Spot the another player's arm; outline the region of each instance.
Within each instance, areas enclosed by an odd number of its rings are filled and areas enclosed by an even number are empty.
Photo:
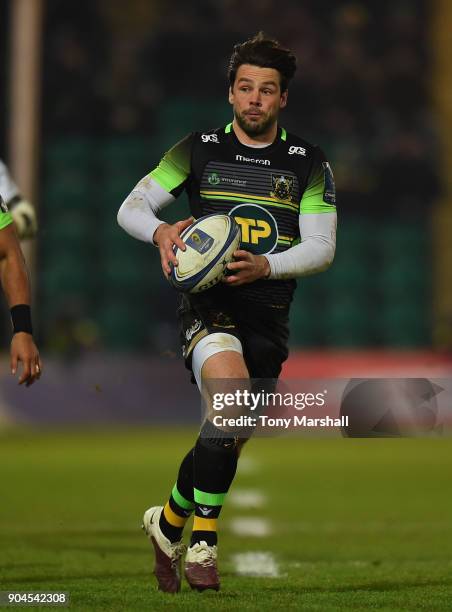
[[[260,278],[281,279],[289,279],[314,274],[326,270],[331,264],[334,258],[336,242],[336,228],[337,222],[335,188],[332,172],[321,151],[317,150],[311,174],[300,204],[299,226],[301,243],[280,253],[261,256],[254,255],[246,251],[237,251],[233,256],[239,260],[228,265],[229,270],[237,272],[224,278],[224,282],[233,286],[249,283]]]
[[[190,173],[190,162],[191,134],[168,151],[154,170],[139,182],[123,203],[118,212],[118,223],[126,231],[135,238],[158,246],[160,254],[163,272],[167,275],[171,272],[170,263],[177,266],[177,260],[173,251],[174,244],[185,251],[185,246],[179,235],[193,222],[192,218],[180,221],[172,225],[165,223],[158,218],[158,212],[175,200],[182,191]]]
[[[26,200],[20,192],[17,186],[12,179],[5,165],[0,160],[0,192],[4,201],[7,206],[15,224],[17,233],[20,240],[24,239],[33,238],[37,232],[37,222],[35,210],[31,203]]]
[[[19,362],[22,362],[22,372],[19,379],[19,384],[24,383],[28,386],[41,376],[42,366],[38,351],[33,341],[32,332],[30,302],[30,288],[24,259],[11,218],[9,213],[1,212],[0,217],[0,258],[2,262],[1,271],[1,283],[10,309],[14,334],[10,346],[11,367],[12,375],[16,373]]]

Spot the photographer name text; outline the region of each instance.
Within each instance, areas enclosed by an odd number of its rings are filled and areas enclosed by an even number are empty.
[[[240,428],[262,426],[260,427],[280,428],[287,429],[297,427],[348,427],[349,423],[349,418],[347,414],[336,418],[328,416],[316,418],[307,417],[306,415],[300,416],[295,415],[291,417],[270,417],[266,415],[251,416],[247,415],[242,415],[235,418],[216,415],[213,419],[213,424],[217,427],[229,427]]]

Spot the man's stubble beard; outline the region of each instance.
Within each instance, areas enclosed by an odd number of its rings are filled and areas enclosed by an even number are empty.
[[[277,118],[273,115],[268,116],[262,123],[252,122],[247,121],[246,116],[239,114],[234,108],[234,115],[237,122],[240,127],[247,135],[251,137],[260,135],[270,130],[270,129],[277,120]]]

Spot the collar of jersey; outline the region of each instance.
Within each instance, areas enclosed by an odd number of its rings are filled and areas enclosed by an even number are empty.
[[[259,148],[250,147],[240,142],[235,133],[232,126],[232,122],[225,126],[225,133],[233,145],[240,150],[254,157],[265,157],[280,145],[281,141],[285,141],[287,137],[286,130],[278,125],[278,131],[275,139],[272,143],[265,147]]]

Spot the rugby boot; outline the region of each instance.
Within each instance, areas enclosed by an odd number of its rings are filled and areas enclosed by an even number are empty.
[[[164,536],[159,526],[159,522],[160,516],[163,510],[162,506],[148,508],[144,514],[142,527],[154,547],[155,555],[155,560],[154,573],[157,579],[159,590],[170,593],[175,593],[180,591],[181,583],[181,558],[186,550],[186,546],[180,541],[172,544],[169,539]]]
[[[185,563],[185,576],[191,588],[199,591],[203,591],[207,589],[212,589],[218,591],[220,587],[220,583],[217,565],[217,546],[208,546],[204,540],[188,548]]]

